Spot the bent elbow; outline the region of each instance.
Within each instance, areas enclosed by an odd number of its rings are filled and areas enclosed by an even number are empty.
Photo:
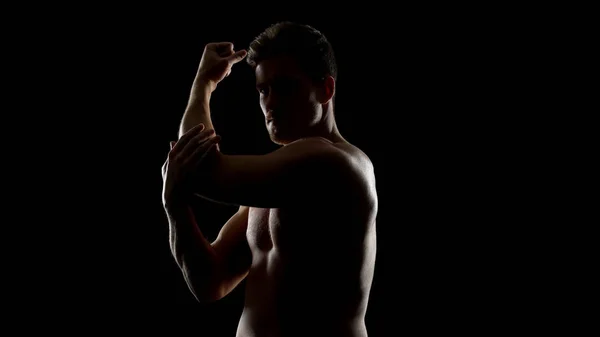
[[[199,280],[198,278],[191,278],[184,272],[184,278],[189,290],[195,298],[197,302],[204,304],[208,304],[213,303],[217,301],[223,297],[220,290],[220,287],[217,286],[215,281],[209,278],[207,279],[203,278]]]
[[[218,293],[214,291],[204,292],[200,292],[196,291],[191,287],[190,286],[190,290],[192,294],[198,303],[203,304],[211,304],[215,302],[216,302],[222,298]]]

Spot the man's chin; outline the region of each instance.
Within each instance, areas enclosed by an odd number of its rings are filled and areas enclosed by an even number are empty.
[[[291,140],[279,133],[269,130],[269,135],[272,142],[278,145],[285,145],[291,142]]]
[[[270,137],[271,141],[276,144],[279,145],[285,145],[290,142],[288,140],[282,139],[271,134]]]
[[[291,131],[293,132],[285,132],[285,130],[277,126],[271,125],[266,127],[271,140],[276,144],[281,145],[285,145],[290,143],[302,137],[298,137],[298,133],[293,131],[297,131],[293,129],[286,131]]]

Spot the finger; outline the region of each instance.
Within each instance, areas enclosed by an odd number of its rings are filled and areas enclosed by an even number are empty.
[[[220,57],[225,58],[227,58],[233,55],[234,55],[235,51],[234,52],[233,46],[228,46],[220,48],[217,49],[217,53]]]
[[[182,135],[174,146],[172,150],[175,152],[179,152],[192,138],[200,132],[204,130],[205,127],[203,123],[200,123],[193,127]]]
[[[247,51],[245,50],[239,50],[232,55],[228,57],[227,58],[230,64],[234,64],[239,62],[244,59],[244,58],[247,54]]]
[[[220,141],[221,137],[217,136],[213,138],[210,141],[203,145],[201,149],[200,148],[196,150],[190,158],[190,163],[195,167],[197,167],[208,155],[210,153],[216,149],[219,141]]]
[[[206,150],[197,160],[194,164],[195,164],[196,167],[210,154],[217,149],[218,149],[218,143],[212,143]]]
[[[176,143],[175,141],[170,141],[170,149],[174,149],[173,148]]]
[[[208,129],[201,132],[192,138],[189,143],[190,147],[195,148],[196,148],[198,144],[202,144],[210,138],[214,136],[216,130],[212,129]]]
[[[196,148],[186,157],[185,162],[186,164],[190,164],[190,163],[195,166],[199,161],[197,160],[200,158],[205,154],[210,147],[216,144],[221,140],[221,136],[216,136],[211,138],[206,141],[202,144]]]
[[[215,51],[223,49],[230,48],[233,50],[233,43],[229,42],[214,42],[212,43],[208,43],[206,46],[207,49],[213,50]]]
[[[197,148],[203,144],[213,136],[215,132],[214,129],[204,130],[192,138],[179,152],[179,156],[182,158],[186,158],[192,154]]]

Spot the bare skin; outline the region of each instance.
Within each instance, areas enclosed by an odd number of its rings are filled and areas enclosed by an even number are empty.
[[[367,336],[364,320],[372,280],[376,249],[375,221],[373,212],[363,205],[355,203],[332,190],[317,191],[326,198],[308,199],[306,204],[293,207],[271,209],[249,207],[248,212],[246,238],[252,258],[247,279],[245,305],[238,328],[238,336],[313,336],[322,334],[329,336]],[[347,144],[337,146],[351,150]]]
[[[207,102],[217,83],[229,74],[231,67],[245,55],[243,51],[234,52],[232,44],[225,52],[213,53],[205,52],[195,83],[190,105],[182,121],[180,136],[163,168],[164,181],[163,202],[170,221],[172,251],[193,294],[201,302],[213,302],[229,294],[242,280],[246,280],[244,308],[237,329],[237,337],[268,336],[328,336],[367,337],[365,317],[373,275],[376,252],[376,231],[377,199],[373,165],[365,154],[342,137],[335,124],[331,99],[335,90],[333,78],[327,79],[322,87],[309,85],[289,59],[281,58],[264,62],[256,69],[257,83],[267,129],[273,141],[284,147],[266,156],[226,156],[216,146],[219,137],[214,135]],[[191,193],[220,202],[239,205],[239,209],[222,228],[215,241],[209,243],[203,236],[184,200]],[[293,80],[295,94],[282,99],[283,87],[278,87],[281,79]],[[189,178],[195,170],[204,172],[204,178]],[[215,64],[225,59],[229,66],[220,65],[221,72]],[[207,128],[193,127],[199,123]]]

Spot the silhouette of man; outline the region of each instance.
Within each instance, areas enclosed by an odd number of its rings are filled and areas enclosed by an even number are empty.
[[[322,33],[310,26],[289,22],[280,22],[269,27],[251,43],[248,50],[235,51],[232,42],[209,43],[205,47],[181,124],[178,142],[171,142],[171,150],[163,166],[163,205],[170,224],[170,248],[192,293],[198,301],[208,303],[222,299],[246,278],[244,307],[237,329],[237,336],[342,336],[367,337],[365,318],[373,276],[376,253],[376,220],[378,204],[373,165],[367,155],[343,138],[335,124],[334,103],[337,68],[331,45]],[[209,101],[218,83],[228,76],[234,65],[244,59],[254,70],[265,124],[272,141],[282,147],[265,155],[224,155],[217,146],[221,136],[216,135],[210,118]],[[226,204],[239,205],[239,209],[222,227],[216,239],[210,243],[203,234],[189,206],[190,199],[195,195]]]

